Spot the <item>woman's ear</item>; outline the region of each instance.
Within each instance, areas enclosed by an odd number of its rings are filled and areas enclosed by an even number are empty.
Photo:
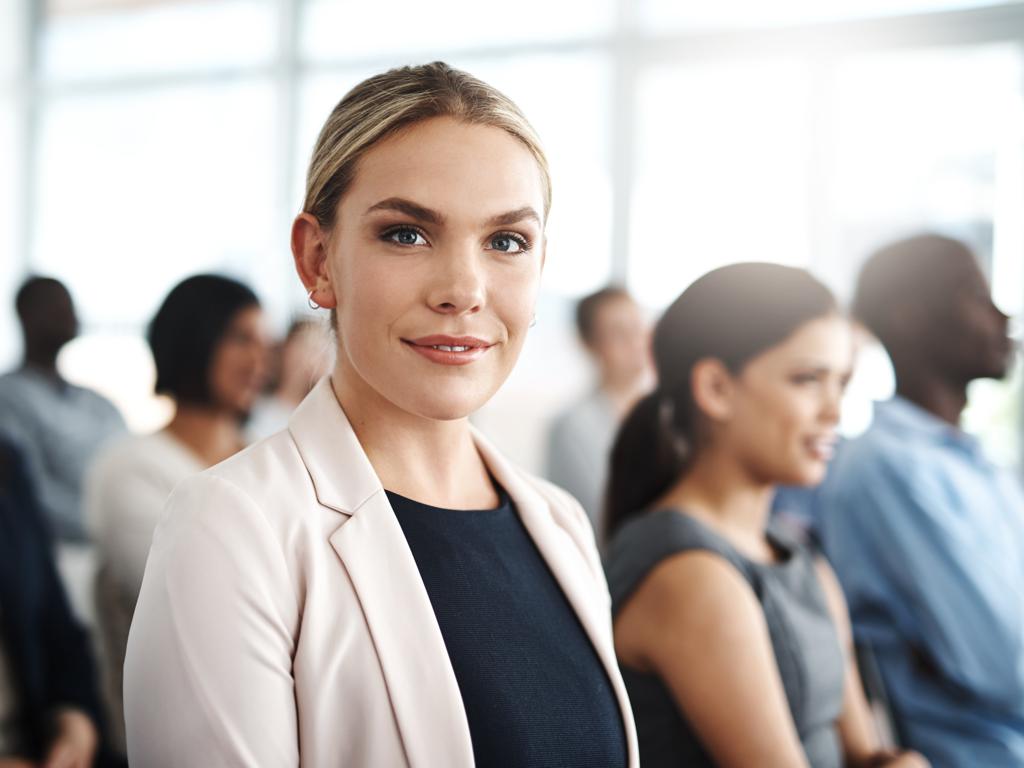
[[[321,307],[331,309],[338,306],[328,266],[329,241],[328,234],[313,214],[301,213],[294,220],[291,233],[291,247],[297,272],[309,295],[310,300]]]
[[[691,373],[691,385],[694,402],[701,413],[713,421],[728,421],[732,416],[734,408],[733,404],[734,382],[732,375],[721,361],[713,358],[706,358],[697,362],[693,367]]]

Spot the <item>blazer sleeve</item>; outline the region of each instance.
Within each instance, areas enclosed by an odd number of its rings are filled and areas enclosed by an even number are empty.
[[[297,717],[291,663],[299,616],[299,602],[277,534],[259,508],[238,487],[215,475],[205,473],[182,483],[168,500],[166,513],[155,534],[128,643],[124,677],[127,744],[130,764],[156,768],[175,766],[286,768],[299,765]]]

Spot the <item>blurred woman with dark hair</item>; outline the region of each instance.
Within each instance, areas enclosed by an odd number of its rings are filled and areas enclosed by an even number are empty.
[[[655,329],[654,352],[660,386],[635,407],[620,431],[613,449],[608,501],[609,582],[613,600],[615,645],[636,717],[642,764],[647,768],[666,766],[922,766],[919,755],[880,750],[857,673],[844,598],[827,563],[768,526],[770,504],[775,484],[810,485],[821,481],[834,443],[840,401],[852,361],[852,332],[827,288],[801,269],[749,262],[717,269],[694,282],[669,308]]]
[[[263,384],[266,353],[262,313],[258,299],[246,285],[219,275],[196,275],[183,280],[168,294],[149,326],[148,337],[156,368],[155,392],[172,398],[176,414],[163,430],[117,443],[104,452],[91,467],[86,484],[86,513],[98,550],[96,601],[102,641],[106,694],[111,710],[111,731],[123,749],[122,670],[128,633],[141,584],[152,535],[170,491],[180,481],[232,455],[244,446],[242,425]]]

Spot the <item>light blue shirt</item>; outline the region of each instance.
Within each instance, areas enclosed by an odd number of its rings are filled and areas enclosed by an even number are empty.
[[[27,367],[0,376],[0,433],[7,435],[22,451],[41,506],[55,535],[61,540],[80,541],[86,538],[81,505],[81,491],[85,471],[100,446],[107,440],[124,432],[125,424],[119,412],[108,400],[95,392],[43,374]]]
[[[1024,766],[1024,495],[1015,480],[985,459],[976,440],[906,400],[898,397],[876,406],[874,423],[864,435],[843,446],[821,491],[818,522],[822,544],[845,590],[858,641],[869,643],[876,656],[903,743],[924,753],[936,767]]]

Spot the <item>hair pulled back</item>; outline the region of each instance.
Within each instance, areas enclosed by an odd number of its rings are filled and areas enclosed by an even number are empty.
[[[503,130],[523,143],[538,162],[544,189],[545,219],[550,209],[551,187],[548,163],[537,134],[515,103],[498,90],[469,74],[439,61],[428,64],[395,68],[362,81],[345,95],[328,117],[317,139],[308,169],[303,212],[314,215],[325,229],[333,225],[340,199],[354,179],[358,162],[367,151],[378,143],[421,121],[441,117],[449,117],[472,124],[492,126]]]
[[[827,287],[804,270],[775,264],[751,262],[730,265],[711,271],[694,282],[671,304],[655,327],[653,349],[659,384],[656,390],[638,403],[621,426],[612,450],[610,479],[608,484],[606,524],[609,538],[626,520],[643,512],[681,478],[699,450],[699,412],[693,397],[691,378],[695,364],[706,359],[716,359],[737,375],[750,360],[784,341],[806,322],[837,312],[836,300]]]

